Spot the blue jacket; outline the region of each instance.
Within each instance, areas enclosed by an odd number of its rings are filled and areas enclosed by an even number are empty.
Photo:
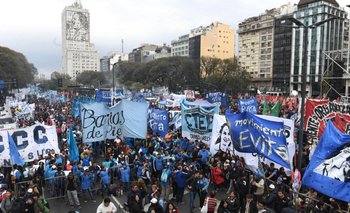
[[[203,152],[202,148],[200,151],[199,149],[198,155],[199,155],[203,156],[201,158],[201,162],[204,163],[208,162],[208,158],[210,154],[208,150],[204,150]]]
[[[154,158],[154,166],[157,171],[158,171],[162,170],[163,166],[163,157],[157,158],[158,157]]]
[[[108,170],[104,170],[106,171],[101,171],[100,174],[102,182],[102,184],[108,185],[110,182],[110,178],[108,172]]]
[[[91,178],[92,180],[91,174],[85,175],[87,174],[82,174],[81,177],[81,189],[86,190],[84,189],[89,189],[91,185]]]
[[[130,182],[130,168],[127,166],[125,169],[123,168],[120,169],[121,179],[121,180],[123,183]]]
[[[183,172],[181,171],[177,171],[175,175],[175,180],[177,184],[178,187],[184,188],[186,185],[186,177],[187,175]]]

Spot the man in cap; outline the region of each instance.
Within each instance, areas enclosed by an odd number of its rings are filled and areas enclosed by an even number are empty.
[[[94,200],[91,190],[91,183],[92,177],[88,169],[87,168],[81,176],[81,187],[82,193],[84,196],[84,202],[87,202],[86,196],[86,192],[88,193],[90,197],[93,202],[96,202],[96,200]]]
[[[265,204],[268,208],[273,209],[275,208],[275,204],[277,197],[275,190],[276,188],[274,184],[270,184],[268,187],[268,190],[269,192],[267,196],[264,201]]]

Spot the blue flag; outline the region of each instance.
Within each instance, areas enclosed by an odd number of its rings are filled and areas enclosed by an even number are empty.
[[[286,140],[284,133],[284,122],[279,122],[266,120],[248,112],[237,114],[225,115],[230,124],[231,130],[231,134],[234,147],[237,151],[247,153],[257,153],[261,156],[266,158],[278,164],[287,168],[290,168],[290,162]]]
[[[164,110],[152,109],[149,115],[149,124],[152,130],[153,130],[153,134],[157,134],[158,132],[163,138],[168,132],[168,114],[167,110]]]
[[[71,161],[78,161],[79,159],[79,153],[75,137],[74,136],[72,129],[72,127],[70,127],[69,132],[67,143],[68,143],[70,158]]]
[[[257,98],[252,98],[250,99],[240,99],[238,103],[239,108],[241,113],[245,112],[249,112],[255,114],[259,113],[258,112],[258,103],[256,99]]]
[[[339,131],[330,120],[329,121],[318,144],[302,179],[302,184],[310,187],[326,195],[350,203],[350,136]]]
[[[16,146],[13,139],[9,133],[10,132],[6,132],[8,133],[8,137],[10,152],[10,157],[12,164],[16,164],[22,166],[24,165],[24,161],[20,155]]]

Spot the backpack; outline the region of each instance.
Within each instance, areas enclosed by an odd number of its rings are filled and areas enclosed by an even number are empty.
[[[44,207],[44,213],[49,213],[50,206],[49,205],[49,204],[46,199],[41,199],[41,201]]]

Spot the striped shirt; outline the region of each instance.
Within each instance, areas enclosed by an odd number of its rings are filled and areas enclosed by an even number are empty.
[[[217,206],[217,202],[216,198],[214,198],[208,197],[207,200],[208,212],[214,212],[215,210],[216,204]]]

